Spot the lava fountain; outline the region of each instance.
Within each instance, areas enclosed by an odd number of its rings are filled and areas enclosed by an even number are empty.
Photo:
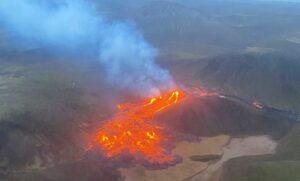
[[[142,159],[151,164],[157,164],[162,165],[176,162],[176,157],[171,154],[166,147],[170,137],[164,132],[164,127],[153,121],[154,116],[159,113],[166,110],[180,102],[184,98],[185,94],[182,90],[175,90],[157,97],[150,98],[138,104],[121,104],[117,105],[118,111],[112,119],[105,121],[104,125],[99,129],[97,131],[89,145],[89,149],[92,149],[97,146],[103,152],[105,156],[109,158],[122,155],[126,153],[133,157],[134,159],[138,160]]]

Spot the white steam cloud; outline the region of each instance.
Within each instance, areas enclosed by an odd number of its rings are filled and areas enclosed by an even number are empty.
[[[146,96],[157,94],[162,90],[172,88],[174,85],[172,78],[168,72],[160,67],[155,63],[155,59],[158,53],[156,49],[146,42],[143,36],[136,28],[133,24],[108,20],[97,12],[92,5],[83,0],[66,0],[62,1],[38,0],[1,0],[0,5],[0,22],[9,30],[22,38],[31,40],[43,46],[54,48],[57,50],[65,50],[77,52],[84,47],[89,47],[89,49],[97,51],[99,61],[101,62],[106,72],[108,82],[117,88],[135,92],[141,95]]]

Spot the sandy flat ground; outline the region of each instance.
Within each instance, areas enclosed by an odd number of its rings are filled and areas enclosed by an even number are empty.
[[[223,151],[222,149],[229,141],[230,137],[225,135],[221,135],[215,137],[205,138],[201,138],[201,142],[185,142],[187,141],[177,143],[176,147],[173,151],[174,154],[179,154],[182,158],[182,162],[170,167],[166,169],[156,170],[148,170],[141,166],[137,166],[132,168],[119,169],[126,181],[171,181],[169,180],[176,181],[181,181],[198,173],[204,170],[209,166],[209,162],[205,162],[193,161],[188,158],[193,155],[204,155],[211,154],[222,155]]]
[[[264,135],[259,135],[261,136],[252,136],[244,138],[235,138],[231,139],[228,145],[223,148],[223,153],[224,151],[222,158],[218,161],[214,163],[209,165],[204,171],[190,179],[190,181],[200,181],[219,180],[218,178],[220,175],[220,170],[225,162],[233,158],[244,156],[257,155],[274,154],[277,146],[277,142]]]

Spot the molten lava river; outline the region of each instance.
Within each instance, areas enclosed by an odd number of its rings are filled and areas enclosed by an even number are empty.
[[[122,155],[124,153],[129,155],[136,159],[143,159],[152,164],[165,164],[174,162],[176,158],[168,152],[164,145],[168,142],[168,135],[163,131],[163,127],[151,120],[156,114],[169,108],[181,101],[184,96],[184,91],[175,90],[158,97],[150,98],[138,104],[122,104],[118,105],[118,112],[112,119],[105,121],[104,125],[98,130],[92,140],[93,140],[89,146],[89,150],[96,146],[101,149],[105,156],[109,158]]]

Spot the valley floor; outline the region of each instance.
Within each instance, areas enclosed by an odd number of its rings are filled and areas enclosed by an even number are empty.
[[[138,166],[131,168],[120,169],[121,172],[126,181],[132,180],[151,181],[158,180],[165,181],[170,180],[179,181],[183,180],[200,181],[219,180],[218,176],[220,176],[223,164],[227,161],[233,158],[252,155],[259,155],[274,154],[278,143],[265,135],[253,136],[242,138],[231,138],[225,134],[220,136],[205,138],[201,138],[201,141],[196,143],[182,142],[178,143],[172,153],[180,155],[184,160],[180,163],[167,169],[155,170],[148,170],[144,167]],[[216,161],[196,161],[191,159],[191,156],[204,156],[207,155],[218,155],[222,157]]]

